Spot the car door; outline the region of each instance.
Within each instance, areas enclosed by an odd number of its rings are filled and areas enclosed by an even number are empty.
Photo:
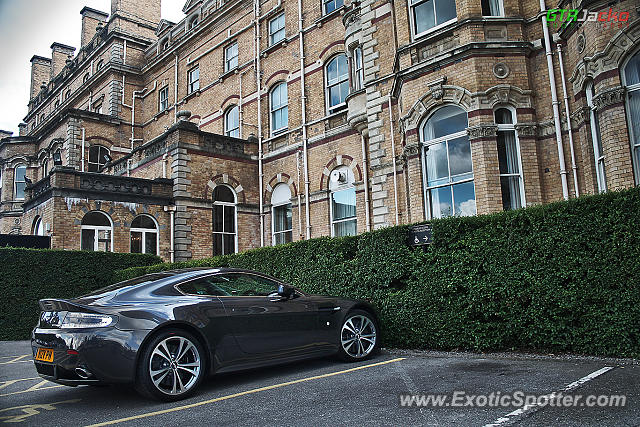
[[[276,294],[281,283],[261,275],[249,273],[224,273],[216,276],[227,282],[226,289],[228,295],[219,297],[223,304],[238,345],[244,353],[256,355],[285,355],[296,352],[314,351],[318,340],[318,312],[316,304],[309,298],[297,292],[292,298],[284,300]]]

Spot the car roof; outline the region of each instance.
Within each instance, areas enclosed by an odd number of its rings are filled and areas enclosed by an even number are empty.
[[[168,270],[151,274],[158,274],[169,275],[172,282],[176,281],[180,281],[185,279],[198,277],[210,274],[221,273],[249,273],[267,276],[266,274],[256,271],[245,269],[225,267],[216,268],[210,267],[197,267],[191,268]]]

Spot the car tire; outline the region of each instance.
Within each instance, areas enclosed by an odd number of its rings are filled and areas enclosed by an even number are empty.
[[[338,357],[344,361],[351,362],[365,360],[369,358],[376,353],[379,347],[379,330],[376,318],[370,312],[363,310],[358,309],[349,311],[343,320],[340,327],[338,339],[339,350]]]
[[[167,402],[181,400],[192,394],[198,387],[205,375],[207,359],[203,348],[198,339],[188,332],[180,329],[167,329],[154,336],[145,346],[140,357],[136,377],[135,389],[143,396]]]

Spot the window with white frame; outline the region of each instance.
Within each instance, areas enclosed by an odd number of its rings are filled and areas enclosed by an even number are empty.
[[[345,102],[346,98],[349,93],[348,71],[348,62],[345,54],[340,54],[331,59],[326,66],[326,88],[327,104],[329,113],[337,111],[345,107]]]
[[[99,172],[102,168],[108,161],[110,154],[109,150],[103,146],[97,145],[93,145],[89,147],[88,164],[88,172]]]
[[[623,78],[623,82],[626,87],[627,97],[626,102],[629,127],[629,133],[631,144],[636,184],[640,184],[640,50],[628,61],[624,67]]]
[[[189,24],[189,29],[193,29],[194,28],[198,25],[199,21],[197,14],[196,16],[192,18]]]
[[[132,221],[130,231],[131,235],[130,252],[135,253],[158,254],[158,227],[154,219],[148,215],[139,215]]]
[[[159,113],[168,109],[169,103],[168,98],[169,90],[168,86],[167,86],[159,90]]]
[[[33,223],[32,228],[32,235],[40,236],[44,236],[45,235],[44,226],[42,219],[40,216],[36,216]]]
[[[236,69],[238,66],[238,45],[237,41],[230,45],[225,48],[225,72],[227,72]]]
[[[504,16],[503,0],[481,0],[482,14],[484,16]]]
[[[520,146],[515,127],[514,112],[509,108],[502,107],[495,110],[495,122],[498,126],[497,139],[498,160],[503,209],[508,210],[519,209],[525,205],[524,183],[521,164]]]
[[[188,93],[190,94],[200,89],[199,74],[199,66],[197,66],[188,71]]]
[[[290,201],[291,197],[291,192],[289,186],[281,182],[280,184],[276,185],[272,193],[271,199],[272,209],[272,241],[273,245],[291,242],[292,240],[292,205]]]
[[[329,181],[331,228],[332,236],[345,236],[357,234],[356,199],[356,190],[354,186],[355,177],[352,170],[345,166],[340,166],[331,172]]]
[[[328,14],[338,9],[344,5],[344,0],[323,0],[323,4],[324,14]]]
[[[364,88],[364,71],[362,49],[358,46],[353,50],[352,67],[352,78],[354,92],[360,90]]]
[[[414,36],[419,36],[425,34],[431,30],[455,21],[457,17],[455,0],[409,0],[410,4],[411,14]]]
[[[103,251],[108,252],[113,251],[113,224],[111,219],[105,212],[99,211],[87,212],[83,218],[81,224],[81,250],[94,251]]]
[[[284,12],[269,21],[269,44],[273,45],[279,42],[285,38],[285,14]]]
[[[470,142],[467,133],[468,122],[467,113],[459,107],[448,105],[438,109],[422,126],[420,130],[420,136],[423,146],[423,174],[425,193],[425,207],[428,219],[452,216],[470,216],[476,214],[476,202]]]
[[[596,107],[593,101],[594,92],[593,83],[589,82],[586,87],[586,99],[590,112],[590,130],[594,153],[597,186],[600,193],[607,191],[605,164],[605,159],[602,142],[599,122],[599,118]]]
[[[286,82],[281,82],[274,86],[270,93],[270,106],[271,128],[272,134],[276,133],[285,129],[288,127],[288,94]]]
[[[229,137],[240,138],[239,113],[239,106],[235,105],[227,109],[224,118],[224,134]]]
[[[234,191],[229,187],[225,185],[219,185],[214,188],[213,195],[213,256],[222,255],[235,253],[237,251],[236,206],[236,196]]]
[[[42,178],[45,178],[48,174],[48,161],[46,157],[45,157],[42,162],[41,167]]]
[[[26,182],[25,178],[26,174],[26,165],[16,165],[14,169],[14,200],[23,200],[25,197],[25,192]]]

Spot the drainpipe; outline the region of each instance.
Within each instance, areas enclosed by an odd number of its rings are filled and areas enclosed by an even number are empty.
[[[392,99],[390,91],[388,100],[389,116],[390,124],[391,142],[393,169],[394,200],[395,214],[395,225],[399,225],[398,198],[397,172],[396,159],[395,139],[394,130],[392,110]]]
[[[163,153],[163,161],[162,174],[162,178],[167,178],[167,172],[168,156],[166,152],[164,155]]]
[[[82,149],[81,156],[81,171],[84,172],[85,170],[85,128],[83,127],[82,126],[81,131],[82,136],[81,145]]]
[[[308,158],[308,145],[306,109],[305,67],[304,43],[303,39],[304,35],[302,5],[302,0],[298,0],[299,53],[300,63],[300,67],[301,103],[303,150],[305,193],[305,211],[306,233],[306,239],[310,239],[311,235],[310,212],[310,184]]]
[[[178,122],[177,121],[178,99],[178,53],[176,50],[175,55],[174,76],[174,123]]]
[[[303,234],[302,227],[302,208],[301,203],[302,203],[301,199],[300,178],[301,174],[300,167],[300,151],[296,151],[296,156],[297,178],[297,182],[298,192],[297,196],[298,208],[298,220],[299,236],[301,239]]]
[[[573,175],[575,193],[575,197],[579,197],[579,192],[577,172],[577,168],[575,158],[575,154],[573,137],[569,104],[569,98],[566,84],[566,80],[563,63],[562,48],[561,44],[557,43],[558,60],[560,69],[563,92],[565,111],[567,122],[571,159],[571,164]]]
[[[552,102],[555,129],[558,152],[560,172],[564,201],[569,199],[568,191],[567,174],[564,157],[564,152],[561,131],[561,126],[559,108],[559,103],[557,94],[555,78],[553,66],[553,54],[551,48],[551,41],[547,24],[545,0],[540,0],[540,5],[543,31],[547,62]]]
[[[365,139],[364,134],[360,133],[361,141],[362,155],[363,159],[362,162],[363,166],[364,182],[365,204],[365,213],[366,229],[368,232],[371,231],[371,222],[370,211],[369,190],[368,186],[369,182],[368,173],[368,164]]]
[[[175,262],[175,255],[174,232],[174,227],[175,219],[174,221],[175,216],[176,206],[165,206],[164,209],[165,212],[169,212],[170,216],[170,251],[169,249],[170,255],[170,261],[171,263]]]
[[[259,205],[260,227],[260,241],[261,247],[264,247],[264,218],[263,205],[264,201],[263,190],[263,167],[262,126],[261,103],[261,84],[260,51],[260,30],[259,26],[260,8],[260,0],[255,0],[254,4],[255,46],[255,60],[256,64],[255,69],[256,74],[257,96],[257,110],[258,121],[257,125],[258,141],[258,165],[259,169],[258,173],[259,177]]]
[[[127,159],[126,164],[126,176],[129,177],[130,175],[131,163],[131,159]]]
[[[123,65],[126,65],[127,51],[127,41],[125,38],[123,45]]]

